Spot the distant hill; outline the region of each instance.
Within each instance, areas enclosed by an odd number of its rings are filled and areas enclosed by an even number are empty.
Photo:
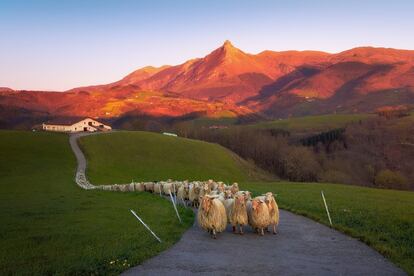
[[[0,88],[0,107],[16,110],[21,109],[54,117],[59,116],[87,116],[109,118],[116,118],[128,115],[144,115],[156,117],[178,117],[196,113],[206,117],[236,117],[253,115],[274,118],[315,114],[372,112],[380,107],[414,103],[414,51],[385,48],[361,47],[334,54],[315,51],[264,51],[258,54],[246,53],[232,45],[231,41],[225,41],[223,45],[204,57],[190,60],[180,65],[155,68],[150,66],[138,69],[117,82],[103,85],[76,88],[63,92],[14,91],[8,88]]]

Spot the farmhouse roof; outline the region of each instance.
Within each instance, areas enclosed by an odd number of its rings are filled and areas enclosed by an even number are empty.
[[[70,126],[81,121],[90,118],[88,117],[59,117],[61,118],[56,118],[48,121],[44,124],[59,125],[65,125]]]

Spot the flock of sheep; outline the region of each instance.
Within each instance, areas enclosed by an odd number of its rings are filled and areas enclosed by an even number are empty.
[[[227,185],[222,182],[216,182],[212,180],[204,181],[170,181],[153,182],[131,183],[130,186],[136,191],[146,191],[162,195],[176,195],[177,201],[187,205],[198,207],[197,219],[200,226],[209,232],[212,238],[216,239],[216,234],[225,230],[229,222],[232,225],[234,233],[243,234],[243,226],[250,225],[255,232],[261,235],[271,226],[274,235],[276,232],[279,221],[279,209],[273,194],[269,192],[261,196],[252,198],[250,191],[240,191],[237,182],[231,185]]]

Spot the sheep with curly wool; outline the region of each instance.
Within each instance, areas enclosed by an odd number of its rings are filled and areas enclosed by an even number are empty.
[[[235,194],[236,195],[244,195],[246,199],[246,200],[250,200],[252,199],[251,194],[251,192],[249,191],[240,191]]]
[[[188,184],[183,184],[178,188],[177,195],[177,199],[181,201],[183,204],[187,206],[187,200],[189,200],[189,188]]]
[[[211,190],[210,186],[208,182],[203,182],[205,183],[202,183],[201,189],[199,195],[199,197],[203,197],[202,196],[210,194]]]
[[[234,234],[235,233],[237,233],[236,228],[238,225],[239,227],[239,232],[242,236],[243,234],[243,226],[248,224],[248,218],[247,211],[246,198],[244,194],[240,194],[235,196],[233,206],[230,217],[230,222],[232,225]]]
[[[264,235],[264,229],[267,228],[270,223],[270,219],[268,206],[267,205],[263,199],[259,197],[255,197],[251,202],[251,204],[252,205],[248,206],[249,218],[249,223],[254,230],[261,235]]]
[[[232,209],[233,211],[234,202],[234,198],[226,198],[223,203],[226,211],[227,221],[229,223],[231,223]]]
[[[276,201],[274,196],[272,192],[269,192],[265,194],[265,202],[268,207],[269,211],[269,217],[270,219],[269,224],[272,226],[273,234],[277,234],[277,227],[279,223],[279,209]]]
[[[211,234],[212,238],[216,239],[216,234],[225,230],[227,223],[226,211],[222,202],[215,197],[207,195],[200,198],[200,205],[198,210],[197,217],[198,223],[200,227],[206,230]]]
[[[231,186],[230,191],[231,189],[232,194],[237,194],[235,193],[239,192],[239,188],[238,183],[233,183]]]
[[[192,183],[189,190],[189,200],[192,206],[197,207],[199,206],[199,200],[200,188],[198,184],[196,183]]]

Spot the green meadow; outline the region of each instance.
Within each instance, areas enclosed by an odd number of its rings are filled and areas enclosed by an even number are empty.
[[[201,180],[216,179],[224,182],[237,181],[246,181],[255,174],[254,169],[230,151],[218,145],[195,140],[168,136],[154,133],[134,131],[130,132],[123,131],[102,135],[96,135],[80,138],[80,144],[89,162],[87,173],[91,182],[95,184],[120,183],[127,183],[133,181],[147,181],[172,179],[177,180]]]
[[[376,116],[371,114],[330,114],[326,115],[318,115],[301,117],[297,117],[285,119],[262,122],[249,125],[247,126],[251,127],[269,129],[283,129],[289,131],[325,131],[331,129],[343,127],[347,124],[353,122],[370,118]]]

